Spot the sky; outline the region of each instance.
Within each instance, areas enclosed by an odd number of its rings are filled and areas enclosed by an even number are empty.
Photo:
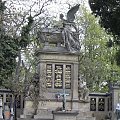
[[[59,16],[60,13],[67,13],[69,7],[70,6],[65,3],[67,3],[71,5],[72,6],[74,6],[76,4],[82,4],[88,8],[89,10],[88,0],[53,0],[55,1],[51,3],[53,4],[47,5],[47,8],[50,15],[51,13],[51,16]],[[16,9],[22,9],[22,11],[25,11],[31,7],[27,7],[29,6],[33,6],[31,5],[35,4],[32,8],[33,11],[39,11],[42,2],[49,1],[47,0],[7,0],[7,3],[11,4],[12,3]],[[4,1],[6,0],[2,0]]]
[[[50,15],[51,13],[51,18],[53,15],[57,17],[55,18],[59,18],[60,13],[66,14],[67,13],[69,9],[69,5],[68,5],[69,3],[72,7],[73,6],[76,4],[82,4],[86,6],[86,8],[90,9],[89,8],[88,1],[86,0],[55,0],[57,1],[53,0],[56,2],[52,2],[52,4],[47,6],[47,8]],[[27,7],[33,5],[35,2],[35,4],[32,9],[34,11],[39,11],[40,7],[39,8],[40,4],[39,1],[46,1],[44,0],[7,0],[7,4],[6,2],[7,6],[8,7],[12,8],[11,7],[15,8],[14,10],[16,13],[16,10],[22,10],[22,12],[26,11],[30,9],[30,7]],[[6,0],[2,0],[5,1],[6,1]],[[66,4],[67,2],[68,4]]]

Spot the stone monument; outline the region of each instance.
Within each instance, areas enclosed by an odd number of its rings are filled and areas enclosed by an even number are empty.
[[[1,107],[3,107],[2,103],[2,99],[0,99],[0,119],[3,119],[3,108]]]
[[[67,18],[66,20],[63,18],[63,14],[60,14],[60,18],[62,23],[62,27],[43,29],[39,34],[40,41],[43,42],[44,45],[42,49],[38,49],[35,54],[37,59],[37,72],[39,75],[39,94],[40,96],[41,92],[44,97],[40,98],[39,99],[37,110],[37,114],[33,116],[35,120],[36,119],[52,119],[59,120],[64,118],[64,120],[68,120],[68,117],[70,120],[74,119],[73,120],[79,119],[77,120],[83,120],[83,119],[79,117],[86,112],[85,109],[89,112],[89,104],[84,102],[80,102],[78,92],[78,71],[79,61],[80,49],[79,36],[78,31],[74,22],[76,12],[78,11],[80,5],[76,5],[69,10],[67,14]],[[33,103],[28,97],[25,102],[24,115],[20,117],[26,118],[24,117],[32,116],[33,112]],[[40,86],[42,82],[40,81],[44,81],[44,85],[46,89],[46,91],[42,91],[41,86]],[[86,113],[86,120],[94,120],[90,117],[87,119],[87,116],[90,113]],[[65,118],[63,117],[66,116]]]

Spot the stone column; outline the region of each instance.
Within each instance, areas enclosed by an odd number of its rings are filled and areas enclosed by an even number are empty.
[[[114,112],[116,109],[117,103],[120,103],[120,95],[119,97],[120,93],[120,87],[116,86],[114,86],[112,90],[112,108]]]
[[[72,109],[74,110],[78,110],[78,63],[74,63],[73,66],[73,72],[72,76],[73,74],[72,78],[73,86],[72,85],[73,90],[72,97]]]
[[[44,81],[45,83],[44,79],[45,81],[46,71],[46,63],[43,62],[39,63],[40,65],[39,64],[40,68],[40,72],[39,70],[40,74],[39,72],[40,78],[39,80],[40,86],[39,85],[40,89],[43,89],[41,88],[41,84],[42,86]],[[41,92],[41,90],[39,91]],[[39,93],[41,94],[43,93]]]
[[[112,91],[112,120],[114,120],[116,118],[116,114],[115,114],[117,103],[120,103],[120,96],[119,98],[120,92],[120,87],[118,86],[113,86]]]
[[[4,93],[3,96],[3,103],[6,103],[6,93]]]

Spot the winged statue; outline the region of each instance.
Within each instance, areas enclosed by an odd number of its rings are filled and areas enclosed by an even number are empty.
[[[67,22],[73,22],[75,18],[75,15],[79,8],[80,4],[78,4],[74,6],[67,12],[67,16],[66,20],[64,19],[64,15],[62,14],[60,14],[60,19],[66,21]]]
[[[62,47],[64,47],[64,49],[71,53],[76,53],[80,51],[80,47],[79,34],[78,29],[75,22],[74,23],[75,18],[75,14],[76,14],[79,8],[80,4],[76,4],[75,6],[71,7],[71,8],[67,13],[66,19],[64,19],[64,15],[62,14],[60,14],[60,19],[62,20],[60,20],[58,25],[54,26],[54,28],[46,28],[41,31],[43,32],[39,32],[38,37],[39,35],[40,40],[44,43],[53,43],[58,44],[56,43],[61,43]],[[48,48],[47,46],[46,48]]]
[[[80,50],[79,35],[78,30],[75,23],[74,24],[75,15],[79,8],[80,4],[78,4],[74,6],[67,12],[67,16],[65,20],[64,17],[64,15],[62,14],[60,14],[60,18],[62,21],[63,28],[62,31],[62,35],[64,42],[64,44],[68,51],[70,51],[72,53],[79,52]]]
[[[78,11],[80,4],[78,4],[74,6],[67,12],[67,21],[72,22],[74,21],[76,12]]]

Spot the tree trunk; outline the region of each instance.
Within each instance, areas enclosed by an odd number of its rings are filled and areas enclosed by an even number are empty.
[[[14,95],[14,120],[17,120],[17,95]]]

